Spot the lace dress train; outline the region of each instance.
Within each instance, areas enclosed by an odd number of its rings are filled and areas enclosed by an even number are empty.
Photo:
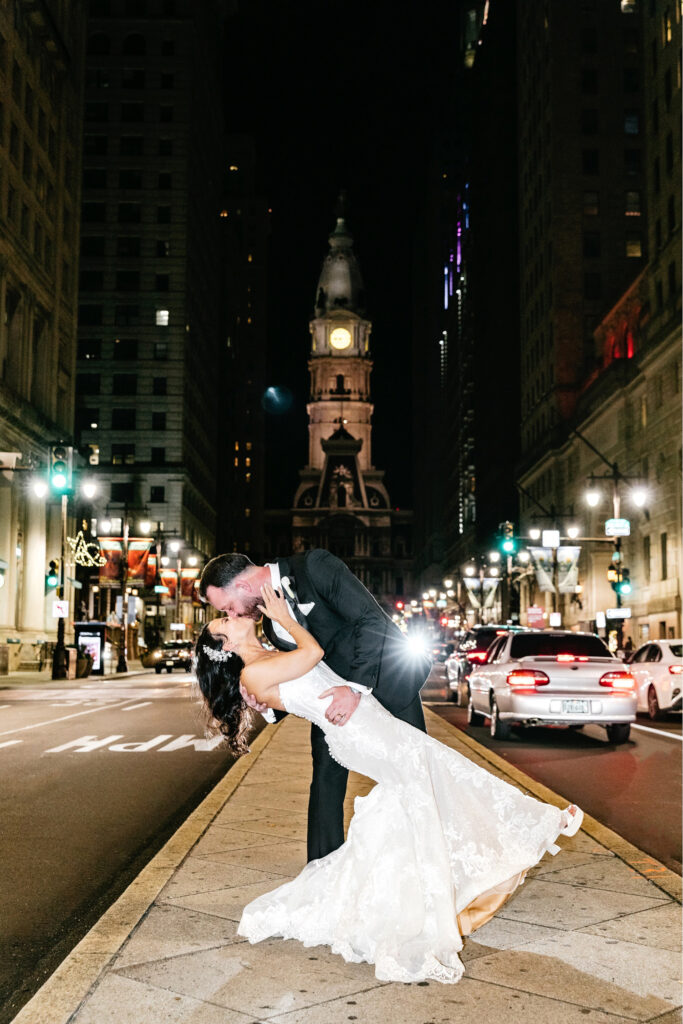
[[[287,710],[322,727],[332,756],[343,765],[378,782],[368,796],[356,798],[346,843],[333,853],[307,864],[297,877],[251,902],[244,909],[237,933],[254,942],[273,936],[297,939],[307,946],[326,944],[348,962],[372,962],[379,980],[413,982],[429,979],[454,983],[462,976],[462,938],[491,917],[546,852],[557,854],[556,837],[575,830],[570,814],[525,795],[445,745],[392,716],[371,694],[364,694],[356,711],[345,727],[332,726],[323,715],[328,703],[318,696],[331,686],[346,683],[322,662],[303,677],[280,685],[281,699]]]

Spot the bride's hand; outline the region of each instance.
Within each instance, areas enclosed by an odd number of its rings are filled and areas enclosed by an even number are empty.
[[[291,623],[296,621],[292,615],[285,599],[273,589],[271,585],[266,584],[261,589],[263,604],[257,606],[262,613],[285,628]]]

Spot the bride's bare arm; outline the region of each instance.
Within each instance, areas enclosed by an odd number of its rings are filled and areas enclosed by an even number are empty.
[[[279,684],[302,676],[316,665],[323,657],[324,651],[310,633],[291,616],[285,599],[275,593],[271,586],[266,585],[262,588],[263,604],[258,607],[263,613],[286,629],[297,645],[295,650],[266,656],[251,663],[243,669],[240,681],[244,688],[260,702],[281,708],[278,689]]]

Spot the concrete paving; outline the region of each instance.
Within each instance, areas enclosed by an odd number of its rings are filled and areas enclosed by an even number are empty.
[[[449,1021],[495,1024],[505,1020],[542,1024],[623,1024],[636,1021],[669,1024],[682,1021],[680,879],[664,869],[652,878],[634,868],[638,852],[592,820],[572,839],[561,838],[562,853],[545,857],[499,914],[464,943],[465,976],[456,986],[429,982],[407,985],[377,981],[371,964],[347,964],[324,947],[305,948],[296,942],[274,939],[251,945],[235,935],[244,903],[295,875],[305,864],[306,805],[310,768],[309,725],[291,716],[260,734],[247,757],[241,759],[15,1019],[14,1024],[290,1024],[438,1024]],[[428,730],[450,746],[537,796],[537,785],[452,727],[428,711]],[[373,784],[363,777],[351,775],[347,800],[347,820],[356,795],[367,793]],[[562,806],[564,799],[545,791],[543,796]]]

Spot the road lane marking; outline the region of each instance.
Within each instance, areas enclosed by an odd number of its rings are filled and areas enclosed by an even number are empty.
[[[11,740],[0,743],[0,748],[8,747],[13,745],[22,743],[24,741],[22,740]]]
[[[150,701],[146,701],[123,709],[125,712],[130,711],[138,709],[147,706],[151,705],[153,703]]]
[[[680,742],[683,742],[683,736],[670,732],[664,730],[660,730],[636,724],[632,724],[632,729],[636,729],[650,733],[651,733],[659,737],[662,737],[674,739]]]
[[[72,714],[48,721],[25,726],[1,732],[0,736],[9,735],[21,731],[25,731],[48,725],[55,724],[62,721],[104,710],[113,710],[130,702],[127,700],[115,705],[101,706]]]
[[[10,704],[6,704],[4,705],[0,705],[0,709],[3,709],[11,707],[11,705]]]

